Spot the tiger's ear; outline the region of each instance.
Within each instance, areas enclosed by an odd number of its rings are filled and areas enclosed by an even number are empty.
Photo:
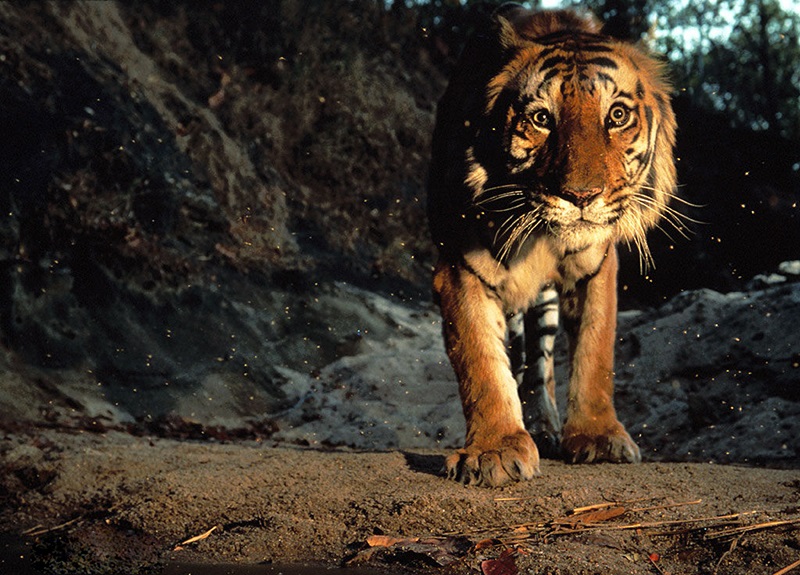
[[[570,30],[597,34],[601,32],[602,24],[591,14],[587,12],[580,13],[572,10],[564,10],[533,12],[515,3],[506,3],[496,9],[492,16],[497,27],[498,39],[505,49],[518,47],[526,42],[561,31]]]
[[[495,26],[498,40],[503,49],[510,49],[518,46],[521,42],[514,23],[531,12],[516,3],[507,3],[498,7],[492,15],[492,20]]]

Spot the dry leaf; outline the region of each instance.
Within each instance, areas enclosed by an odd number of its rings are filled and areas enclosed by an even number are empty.
[[[518,568],[517,568],[513,552],[504,552],[499,558],[491,560],[486,560],[481,562],[481,570],[483,575],[518,575]]]
[[[502,544],[501,540],[494,538],[490,538],[479,541],[475,544],[473,548],[475,551],[491,547]]]
[[[607,508],[583,512],[573,515],[554,520],[552,524],[559,525],[563,525],[573,527],[584,526],[609,520],[622,515],[626,512],[626,508],[621,506],[615,506]]]
[[[620,516],[626,512],[626,508],[621,506],[618,506],[605,509],[584,513],[573,517],[582,523],[596,523],[604,521]]]

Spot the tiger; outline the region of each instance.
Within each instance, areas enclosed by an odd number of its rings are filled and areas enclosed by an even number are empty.
[[[574,463],[607,461],[635,463],[641,461],[641,451],[617,416],[613,400],[617,301],[618,243],[624,243],[637,251],[644,267],[652,263],[645,233],[676,212],[669,204],[676,195],[675,141],[676,124],[663,62],[640,46],[604,35],[599,21],[593,16],[569,10],[533,12],[518,5],[502,5],[467,42],[437,106],[427,190],[428,224],[438,254],[433,269],[433,297],[440,307],[446,351],[456,376],[466,425],[465,446],[445,458],[444,473],[460,483],[493,487],[530,479],[540,473],[539,452]],[[552,348],[558,324],[568,337],[569,377],[564,425],[556,406]]]

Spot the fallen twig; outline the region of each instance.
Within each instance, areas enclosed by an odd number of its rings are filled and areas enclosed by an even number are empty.
[[[52,527],[46,528],[39,525],[22,532],[22,535],[30,536],[33,537],[45,534],[50,532],[59,530],[74,524],[78,522],[83,518],[80,516],[68,521]]]
[[[587,525],[581,528],[580,531],[589,530],[618,530],[649,529],[659,527],[694,524],[695,523],[704,523],[716,521],[730,520],[734,519],[738,520],[743,514],[728,514],[730,515],[711,516],[674,520],[668,520],[622,524],[599,524]],[[673,534],[672,532],[660,532],[653,535],[668,535]],[[563,534],[560,532],[556,532],[552,534]]]
[[[640,508],[626,508],[630,504],[654,499],[652,498],[639,498],[625,501],[611,501],[573,508],[567,512],[566,516],[546,521],[533,522],[511,525],[494,525],[479,527],[468,530],[446,532],[442,535],[458,535],[462,536],[488,534],[495,539],[498,533],[506,532],[515,540],[520,540],[534,533],[563,534],[571,533],[579,529],[605,528],[622,529],[645,528],[667,524],[660,522],[646,524],[642,523],[633,524],[628,526],[611,526],[601,523],[624,514],[642,511],[658,510],[697,504],[702,503],[700,499],[683,502],[669,503],[655,506]],[[495,498],[495,501],[512,501],[524,498],[509,497]],[[552,531],[554,526],[561,526],[562,530]],[[575,529],[563,529],[563,526],[571,527]]]
[[[652,565],[660,575],[664,575],[664,572],[657,563],[653,556],[649,554],[645,554]]]
[[[207,531],[199,535],[190,538],[186,540],[178,545],[185,545],[199,541],[208,538],[212,532],[216,530],[218,526],[215,526]]]
[[[732,535],[782,526],[800,524],[800,518],[794,518],[796,519],[771,521],[757,524],[747,525],[725,529],[712,533],[706,534],[705,539],[717,539],[726,537]]]
[[[800,567],[800,559],[798,559],[798,560],[787,566],[774,573],[773,575],[784,575],[794,569],[798,567]]]
[[[588,511],[592,511],[610,507],[625,506],[630,504],[653,499],[651,498],[637,498],[637,499],[622,501],[611,501],[574,508],[567,514],[571,515],[580,514]]]
[[[714,575],[717,575],[724,560],[735,551],[742,536],[744,535],[740,535],[740,536],[732,540],[729,547],[719,558],[714,569]]]

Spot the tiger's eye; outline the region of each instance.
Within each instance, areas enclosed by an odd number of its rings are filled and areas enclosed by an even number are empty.
[[[552,118],[549,112],[545,110],[536,110],[530,117],[533,124],[540,128],[549,129],[552,122]]]
[[[631,115],[631,110],[622,104],[616,103],[610,109],[607,118],[607,123],[610,128],[616,128],[621,127],[627,124]]]

